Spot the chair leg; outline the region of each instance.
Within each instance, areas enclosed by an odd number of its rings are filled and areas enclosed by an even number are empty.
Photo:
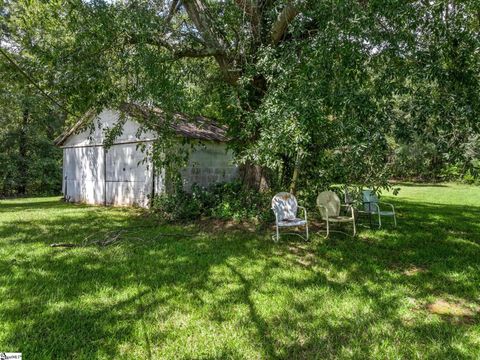
[[[326,237],[329,237],[329,222],[327,218],[326,222],[327,228],[327,233]]]
[[[309,233],[308,224],[307,222],[305,226],[306,228],[306,241],[310,240],[309,239]]]
[[[379,224],[378,228],[380,229],[382,225],[381,220],[381,216],[379,212],[378,217],[378,222]]]
[[[394,222],[394,226],[397,227],[397,223],[395,211],[393,214]]]
[[[279,228],[277,224],[276,226],[276,242],[280,241],[279,240]]]
[[[351,222],[353,223],[353,235],[355,238],[356,234],[356,226],[355,221]]]

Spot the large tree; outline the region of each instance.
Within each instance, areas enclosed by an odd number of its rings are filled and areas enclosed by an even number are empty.
[[[79,0],[42,2],[21,0],[4,4],[9,19],[4,26],[9,29],[8,42],[16,45],[43,67],[42,82],[62,103],[69,112],[81,113],[91,106],[114,106],[126,101],[153,103],[167,110],[180,110],[213,116],[229,125],[233,148],[238,160],[258,170],[256,181],[265,177],[264,169],[276,185],[317,189],[335,182],[385,183],[389,136],[413,125],[404,119],[415,116],[417,127],[426,119],[436,129],[446,128],[441,119],[446,115],[453,128],[458,130],[459,124],[468,123],[473,128],[479,113],[478,97],[479,79],[478,32],[479,26],[478,1],[459,3],[455,1],[420,1],[402,2],[353,0],[338,2],[316,1],[258,0],[84,1]],[[407,97],[412,108],[406,110],[402,97]]]

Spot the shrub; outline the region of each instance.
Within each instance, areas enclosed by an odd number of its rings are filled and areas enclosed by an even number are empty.
[[[470,170],[467,170],[465,174],[463,175],[462,180],[465,183],[470,184],[474,184],[476,182],[476,178],[475,177]]]
[[[213,201],[209,210],[208,215],[214,218],[223,219],[244,220],[256,220],[260,222],[264,222],[268,220],[271,212],[270,207],[271,196],[267,193],[263,193],[249,189],[244,188],[240,182],[234,182],[213,186],[210,191],[211,197]]]
[[[273,218],[270,208],[271,193],[262,193],[243,187],[239,181],[229,183],[216,184],[208,188],[204,188],[194,185],[190,192],[186,192],[180,185],[176,186],[173,192],[155,196],[152,203],[152,210],[168,221],[197,219],[202,216],[218,219],[239,221],[243,220],[256,221],[262,223],[269,221]]]
[[[191,220],[201,216],[201,203],[195,199],[195,197],[191,194],[184,191],[181,187],[177,187],[172,193],[157,195],[155,196],[151,205],[151,209],[167,221],[186,220]]]

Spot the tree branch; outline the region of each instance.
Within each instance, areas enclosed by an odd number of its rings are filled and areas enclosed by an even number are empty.
[[[170,3],[169,11],[165,19],[166,24],[170,23],[171,20],[176,12],[178,8],[179,2],[179,0],[173,0],[171,4]]]
[[[222,56],[225,54],[222,54],[220,50],[212,48],[204,48],[200,49],[188,48],[184,48],[186,49],[182,49],[174,50],[173,53],[174,57],[177,58],[181,58],[185,57],[196,58],[209,57]]]
[[[30,75],[19,65],[17,63],[4,49],[0,47],[0,54],[16,69],[26,78],[28,82],[32,85],[45,97],[61,109],[66,113],[75,117],[79,117],[67,109],[63,104],[58,101],[52,96],[42,89],[36,80]]]
[[[235,0],[236,5],[243,10],[243,12],[249,16],[251,24],[251,29],[253,37],[255,42],[260,42],[261,28],[260,30],[261,24],[258,5],[255,2],[255,0]]]
[[[271,31],[271,38],[272,44],[278,44],[284,36],[288,26],[293,20],[297,15],[299,11],[295,6],[291,4],[287,4],[286,6],[279,15],[276,21],[273,25]]]
[[[234,84],[238,81],[238,72],[234,70],[231,62],[227,55],[227,46],[219,35],[215,30],[213,25],[207,15],[208,9],[202,0],[182,0],[183,4],[189,17],[204,40],[208,49],[217,49],[212,55],[217,62],[224,77],[229,83]]]

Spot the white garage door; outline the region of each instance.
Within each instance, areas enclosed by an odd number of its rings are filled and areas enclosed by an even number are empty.
[[[136,144],[119,144],[111,147],[106,154],[106,203],[112,205],[135,205],[145,207],[148,205],[148,197],[152,192],[152,164],[144,162],[145,154],[136,148]]]
[[[64,177],[64,193],[67,200],[74,202],[82,202],[90,204],[102,204],[104,201],[104,173],[105,169],[103,148],[99,147],[79,147],[75,148],[64,148],[64,167],[63,171]]]

